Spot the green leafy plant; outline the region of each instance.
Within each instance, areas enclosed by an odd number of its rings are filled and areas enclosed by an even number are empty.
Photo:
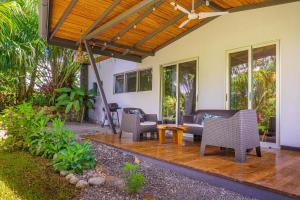
[[[144,186],[146,182],[146,180],[144,176],[141,172],[138,172],[138,168],[139,166],[138,164],[134,164],[129,162],[125,162],[122,168],[122,172],[125,174],[126,186],[127,189],[129,193],[135,193],[142,189]]]
[[[48,158],[53,158],[54,155],[60,151],[66,148],[67,145],[74,141],[74,135],[72,131],[67,129],[63,129],[64,122],[59,119],[54,119],[52,122],[52,126],[50,127],[46,127],[47,122],[43,121],[43,120],[39,122],[40,126],[36,126],[39,127],[28,136],[29,150],[33,155],[41,155]]]
[[[81,174],[84,169],[91,169],[95,167],[96,165],[95,156],[96,155],[91,152],[91,147],[89,143],[88,142],[84,142],[81,144],[77,142],[72,142],[70,145],[66,146],[66,148],[60,151],[54,156],[53,161],[53,165],[55,169],[60,171],[63,170],[71,171],[72,172]]]
[[[1,126],[7,131],[8,139],[4,142],[6,143],[6,147],[11,150],[16,149],[24,149],[28,147],[26,142],[27,134],[32,132],[36,127],[36,122],[35,120],[43,114],[39,112],[37,113],[35,112],[31,104],[27,103],[23,103],[15,107],[12,107],[8,108],[3,111],[3,115],[0,116]]]
[[[55,90],[60,94],[61,94],[57,99],[56,107],[60,108],[61,107],[65,108],[65,113],[69,113],[72,109],[73,110],[78,114],[78,119],[82,117],[84,113],[86,108],[90,109],[93,108],[93,99],[95,98],[95,94],[94,90],[91,90],[86,93],[88,94],[85,94],[84,89],[77,87],[75,87],[71,88],[60,88]]]

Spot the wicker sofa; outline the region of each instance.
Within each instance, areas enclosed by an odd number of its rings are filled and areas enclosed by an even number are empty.
[[[143,109],[130,107],[131,108],[124,108],[123,111],[122,116],[120,138],[122,137],[122,131],[134,133],[133,134],[133,140],[136,141],[140,140],[141,134],[150,132],[151,133],[157,133],[157,115],[155,114],[147,114],[142,110]],[[136,111],[140,114],[135,113]]]
[[[256,148],[256,152],[257,156],[261,157],[260,145],[258,128],[256,110],[241,110],[233,116],[229,118],[225,119],[214,119],[207,121],[204,125],[201,143],[200,152],[201,155],[204,156],[206,146],[209,145],[216,146],[224,148],[229,148],[234,149],[235,153],[235,160],[238,162],[245,162],[246,158],[246,152],[251,149]]]
[[[184,126],[185,125],[188,127],[186,133],[189,133],[194,135],[194,140],[198,140],[201,138],[203,130],[203,126],[202,124],[204,115],[207,114],[219,116],[221,116],[224,118],[228,118],[233,116],[237,111],[233,110],[210,110],[207,109],[203,110],[198,110],[192,115],[184,115],[182,121]]]

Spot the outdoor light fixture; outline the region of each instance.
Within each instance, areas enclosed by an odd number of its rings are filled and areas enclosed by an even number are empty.
[[[206,6],[210,6],[210,4],[209,0],[206,0]]]
[[[78,63],[82,64],[84,60],[83,51],[82,50],[81,41],[77,51],[75,59]]]

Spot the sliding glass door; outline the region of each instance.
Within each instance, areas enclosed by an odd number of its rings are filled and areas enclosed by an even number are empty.
[[[279,143],[278,138],[278,119],[279,115],[278,108],[278,71],[277,59],[278,55],[278,47],[277,43],[268,44],[257,46],[253,46],[228,53],[228,62],[229,82],[228,91],[229,97],[227,103],[228,108],[235,110],[246,109],[255,109],[257,113],[257,117],[259,125],[260,141],[268,144],[272,143],[278,145]]]
[[[191,114],[195,111],[196,105],[196,91],[197,83],[196,85],[197,77],[197,60],[190,60],[192,61],[179,62],[174,64],[168,65],[163,66],[161,72],[161,107],[162,119],[167,123],[180,123],[183,115]]]

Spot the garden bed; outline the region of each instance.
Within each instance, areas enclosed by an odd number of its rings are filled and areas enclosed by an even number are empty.
[[[136,195],[130,195],[124,190],[109,186],[105,184],[101,186],[91,187],[85,189],[78,198],[83,200],[102,199],[142,199],[144,198],[153,199],[220,199],[224,200],[229,199],[251,199],[249,198],[228,190],[210,185],[204,182],[194,180],[176,173],[170,170],[162,168],[154,164],[147,161],[140,161],[139,170],[143,173],[147,180],[146,184],[143,190]],[[96,155],[97,164],[106,167],[106,175],[121,177],[122,173],[121,169],[125,161],[126,162],[134,162],[134,156],[127,154],[115,148],[105,145],[93,142],[92,141],[93,151]]]

